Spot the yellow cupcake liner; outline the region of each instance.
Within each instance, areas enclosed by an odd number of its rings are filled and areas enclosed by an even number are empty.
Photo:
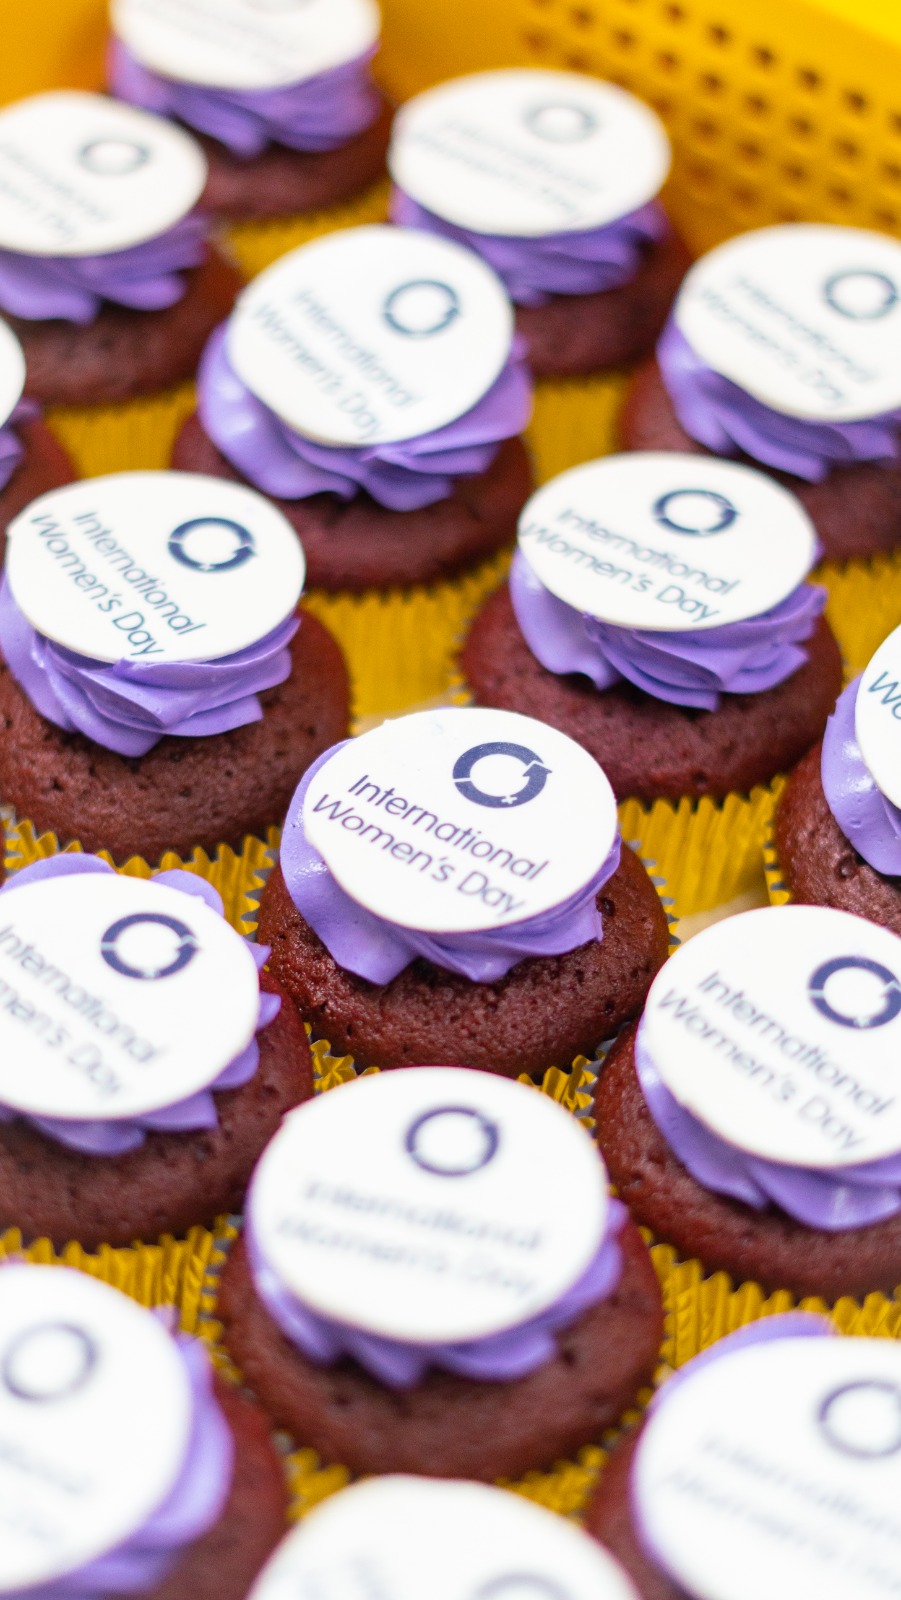
[[[533,416],[525,434],[531,450],[537,481],[543,483],[574,466],[612,452],[617,448],[616,433],[617,418],[630,380],[629,372],[619,370],[597,376],[536,380]]]
[[[129,470],[168,469],[175,438],[182,424],[195,408],[194,383],[186,383],[164,393],[108,406],[47,409],[46,419],[55,435],[71,455],[81,477],[89,477]]]
[[[658,800],[649,805],[635,799],[625,800],[619,808],[622,837],[634,843],[641,855],[653,858],[671,893],[678,918],[685,918],[742,899],[763,899],[765,889],[762,866],[762,845],[778,789],[778,779],[773,784],[754,788],[748,796],[730,794],[720,802],[704,796],[697,800],[685,797],[678,802]]]
[[[826,616],[840,647],[848,679],[852,678],[864,668],[880,644],[901,623],[901,550],[863,562],[825,563],[812,574],[812,580],[824,584],[829,593]]]
[[[250,220],[225,224],[223,234],[228,247],[246,277],[253,277],[289,251],[325,234],[341,229],[387,221],[390,186],[387,180],[383,180],[347,202],[310,213],[264,220]]]
[[[763,868],[766,885],[768,902],[774,906],[782,906],[791,903],[791,893],[784,881],[776,850],[773,830],[771,825],[766,833],[763,844]]]

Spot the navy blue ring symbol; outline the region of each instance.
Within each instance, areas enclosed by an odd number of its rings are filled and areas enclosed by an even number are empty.
[[[865,1030],[881,1027],[893,1020],[901,1011],[901,984],[893,973],[884,966],[870,959],[858,957],[838,957],[821,964],[812,975],[808,985],[808,992],[815,1007],[832,1022],[844,1027]],[[870,1016],[853,1015],[838,1010],[827,998],[826,987],[832,977],[844,971],[860,971],[870,974],[879,980],[883,986],[883,1002],[881,1010]]]
[[[898,301],[898,287],[885,273],[863,268],[845,270],[830,277],[824,285],[824,297],[831,308],[844,317],[851,320],[872,321],[879,320],[890,312]],[[869,309],[843,303],[839,293],[843,286],[855,282],[868,282],[874,285],[880,296]]]
[[[653,513],[658,522],[676,532],[696,536],[705,537],[720,533],[733,524],[738,516],[738,510],[727,497],[715,491],[699,488],[680,488],[662,495],[653,505]],[[696,500],[701,497],[710,507],[713,517],[709,525],[681,520],[674,509],[678,502],[686,497]]]
[[[529,108],[525,113],[524,122],[528,129],[538,137],[550,143],[565,144],[580,142],[591,137],[598,127],[598,121],[595,115],[583,107],[563,102],[549,102]]]
[[[462,1177],[470,1175],[488,1165],[496,1154],[500,1140],[499,1130],[495,1124],[474,1108],[462,1105],[453,1105],[436,1108],[424,1113],[414,1121],[408,1130],[404,1140],[404,1148],[421,1169],[433,1175],[444,1177]],[[438,1120],[449,1117],[467,1119],[472,1123],[477,1134],[481,1134],[481,1147],[470,1161],[458,1166],[437,1163],[419,1150],[419,1141],[423,1130]]]
[[[828,1443],[838,1452],[859,1459],[882,1459],[898,1454],[901,1449],[901,1388],[891,1381],[866,1379],[848,1383],[834,1391],[821,1403],[817,1415],[817,1422]],[[888,1419],[894,1426],[894,1436],[880,1443],[868,1443],[850,1438],[846,1425],[840,1425],[836,1411],[841,1402],[864,1393],[878,1394],[886,1398],[895,1414]]]
[[[169,552],[178,562],[194,570],[206,573],[227,571],[243,565],[256,554],[254,539],[248,529],[232,520],[216,517],[199,517],[180,524],[171,534],[168,541]],[[185,545],[191,533],[198,528],[222,528],[235,536],[236,543],[231,555],[217,562],[200,562],[190,556]]]
[[[166,978],[185,968],[193,958],[199,948],[195,937],[190,928],[176,918],[156,913],[136,913],[122,918],[108,928],[101,941],[101,955],[108,965],[123,976],[139,980],[154,980]],[[124,961],[118,952],[118,942],[126,932],[136,927],[149,924],[165,927],[173,933],[178,941],[175,954],[170,962],[163,967],[152,969],[137,968]]]
[[[443,331],[452,324],[462,310],[458,294],[450,285],[438,280],[421,279],[408,281],[394,289],[386,299],[383,309],[383,316],[390,327],[396,332],[406,337],[415,338],[431,337]],[[404,320],[403,307],[404,297],[422,290],[437,292],[439,297],[439,308],[434,322],[425,327]]]
[[[70,1396],[83,1387],[97,1364],[98,1351],[94,1342],[84,1330],[76,1325],[63,1322],[50,1322],[27,1329],[17,1336],[5,1352],[2,1365],[2,1381],[7,1390],[18,1399],[33,1403],[56,1402]],[[49,1335],[55,1339],[61,1335],[71,1340],[73,1360],[71,1373],[58,1383],[44,1379],[39,1383],[28,1377],[20,1367],[27,1348],[33,1340]],[[33,1361],[35,1373],[47,1374],[46,1362],[35,1354]]]
[[[537,754],[527,747],[513,743],[497,741],[478,745],[463,753],[456,762],[452,774],[455,785],[461,795],[475,804],[491,808],[506,808],[517,807],[532,801],[543,790],[550,773]],[[500,755],[522,761],[526,781],[520,790],[503,795],[497,795],[481,790],[470,776],[481,759]]]
[[[561,1588],[557,1583],[541,1575],[532,1573],[512,1572],[490,1580],[475,1591],[472,1600],[502,1600],[511,1596],[516,1600],[571,1600],[570,1592]]]
[[[130,176],[153,158],[149,147],[127,139],[116,137],[102,137],[87,143],[78,151],[78,158],[81,164],[94,174],[104,177],[115,177]],[[110,165],[111,154],[115,158]]]

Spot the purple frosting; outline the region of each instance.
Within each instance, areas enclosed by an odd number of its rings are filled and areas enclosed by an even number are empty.
[[[17,425],[35,418],[39,415],[39,408],[35,402],[25,399],[18,402],[4,424],[0,428],[0,492],[4,489],[23,460],[25,453],[25,447],[15,430]]]
[[[414,511],[446,498],[452,493],[455,477],[480,475],[490,467],[501,442],[522,432],[531,414],[532,390],[520,340],[514,340],[511,356],[491,388],[469,412],[441,428],[409,440],[361,447],[336,447],[319,444],[293,430],[247,388],[227,358],[225,325],[213,333],[201,361],[198,376],[198,410],[205,432],[238,471],[264,493],[292,501],[328,491],[348,500],[362,490],[393,511]]]
[[[211,1085],[168,1107],[128,1119],[81,1121],[34,1116],[0,1104],[0,1124],[22,1119],[51,1140],[77,1152],[98,1157],[118,1157],[143,1146],[148,1131],[183,1132],[212,1129],[219,1125],[214,1092],[237,1089],[252,1080],[259,1067],[259,1046],[255,1037],[222,1071]],[[42,879],[96,873],[110,873],[115,870],[99,857],[71,851],[35,862],[7,878],[0,889],[0,896]],[[186,870],[178,869],[155,874],[153,881],[203,900],[218,915],[225,916],[221,897],[209,882]],[[267,1027],[276,1018],[281,1006],[280,996],[260,992],[257,1032]],[[259,971],[269,957],[269,946],[247,943]]]
[[[540,1314],[498,1334],[460,1343],[411,1343],[375,1335],[316,1313],[286,1288],[265,1260],[252,1229],[253,1193],[251,1189],[245,1233],[253,1281],[258,1294],[286,1337],[314,1362],[329,1366],[349,1357],[391,1389],[408,1389],[418,1384],[430,1368],[438,1368],[480,1381],[515,1381],[551,1362],[557,1353],[556,1334],[569,1326],[585,1311],[611,1296],[620,1282],[623,1262],[619,1237],[628,1215],[625,1206],[611,1199],[606,1234],[588,1268],[561,1298]]]
[[[663,207],[655,200],[601,228],[528,237],[483,234],[457,226],[430,212],[401,190],[394,188],[390,213],[393,223],[441,235],[471,248],[491,265],[506,286],[515,304],[542,306],[554,295],[587,295],[618,288],[635,278],[650,247],[662,241],[670,229]]]
[[[41,256],[0,249],[0,309],[27,320],[60,319],[83,326],[94,322],[105,300],[142,311],[162,310],[181,300],[187,287],[182,272],[200,266],[206,258],[207,221],[199,212],[192,212],[160,235],[124,250],[93,256]]]
[[[901,811],[882,793],[865,762],[857,740],[855,724],[856,699],[861,680],[861,674],[844,690],[826,727],[821,758],[821,780],[829,809],[847,839],[868,864],[884,875],[901,877]]]
[[[671,316],[657,346],[657,362],[680,424],[689,435],[719,456],[745,455],[772,468],[814,483],[825,479],[832,468],[863,462],[895,463],[899,458],[900,410],[862,420],[842,422],[804,420],[776,410],[762,403],[729,379],[707,366],[691,347]]]
[[[503,977],[521,960],[562,954],[603,938],[602,918],[596,904],[598,893],[619,866],[621,843],[618,833],[604,862],[580,892],[545,913],[494,930],[436,935],[407,928],[380,918],[360,905],[337,883],[320,854],[306,838],[303,826],[303,803],[311,781],[324,764],[345,745],[347,740],[325,752],[305,773],[291,801],[281,843],[280,862],[291,900],[341,967],[379,985],[388,983],[418,957],[477,983],[491,983]]]
[[[131,758],[143,756],[165,736],[203,737],[222,733],[263,719],[258,694],[287,680],[291,672],[290,642],[301,622],[294,614],[251,647],[214,661],[150,663],[126,660],[113,664],[102,663],[62,647],[36,631],[18,607],[5,575],[0,582],[0,651],[14,677],[39,714],[68,732],[79,732],[105,748]]]
[[[191,1391],[191,1424],[186,1456],[174,1486],[140,1529],[118,1547],[60,1578],[25,1590],[8,1591],[8,1600],[91,1600],[104,1595],[141,1594],[155,1589],[165,1580],[187,1548],[214,1526],[224,1511],[234,1474],[235,1441],[213,1392],[213,1370],[203,1345],[196,1339],[177,1334],[175,1342],[187,1374]]]
[[[901,1213],[901,1153],[863,1164],[821,1170],[768,1160],[752,1155],[720,1138],[677,1102],[663,1082],[643,1038],[643,1030],[640,1024],[635,1041],[635,1062],[640,1085],[653,1120],[663,1138],[694,1179],[706,1189],[733,1198],[758,1211],[774,1205],[807,1227],[829,1232],[841,1232],[875,1224]]]
[[[378,116],[381,100],[370,78],[369,69],[375,50],[301,82],[269,90],[242,91],[201,85],[167,78],[143,66],[120,40],[112,41],[109,52],[108,73],[111,90],[119,98],[153,113],[172,118],[219,141],[237,157],[249,160],[259,156],[271,143],[306,152],[324,152],[339,148],[369,127]]]
[[[708,630],[660,632],[613,626],[577,610],[545,589],[522,552],[516,551],[510,573],[510,595],[517,622],[533,656],[549,671],[556,674],[581,673],[588,677],[602,691],[625,679],[657,700],[709,711],[719,709],[723,693],[752,694],[768,691],[794,674],[808,659],[802,643],[810,637],[827,600],[827,590],[802,583],[784,600],[761,615]]]

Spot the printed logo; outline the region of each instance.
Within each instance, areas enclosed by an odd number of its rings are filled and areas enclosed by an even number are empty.
[[[525,126],[536,136],[550,143],[563,144],[582,142],[591,137],[598,127],[598,120],[594,114],[577,105],[562,103],[547,103],[530,108],[524,115]]]
[[[817,1414],[817,1422],[828,1443],[839,1453],[859,1459],[883,1459],[901,1452],[901,1389],[890,1381],[862,1380],[844,1385],[830,1394],[822,1403]]]
[[[493,808],[518,807],[535,799],[543,790],[550,772],[538,755],[527,747],[513,743],[497,741],[476,746],[467,751],[458,758],[453,770],[453,779],[458,790],[463,797],[478,805]],[[484,759],[496,756],[507,756],[522,763],[526,781],[518,791],[496,794],[481,789],[472,777],[475,767]]]
[[[421,1169],[433,1175],[450,1178],[465,1177],[487,1166],[493,1159],[499,1146],[500,1136],[498,1127],[477,1110],[464,1106],[447,1106],[424,1113],[408,1128],[403,1147]]]
[[[459,296],[451,286],[438,280],[411,280],[391,291],[384,304],[383,318],[394,331],[406,337],[415,338],[431,337],[447,329],[462,311]]]
[[[248,529],[229,519],[210,517],[200,517],[181,523],[171,534],[168,541],[169,552],[181,564],[199,572],[220,572],[231,570],[244,564],[256,553],[253,536]],[[224,530],[230,543],[234,541],[230,553],[219,560],[201,560],[192,555],[186,545],[192,535],[196,536],[202,529],[207,535],[212,531]]]
[[[869,321],[878,320],[887,315],[898,302],[898,289],[894,282],[884,273],[867,269],[852,269],[836,273],[827,280],[824,286],[824,296],[828,305],[841,316],[851,320]]]
[[[54,1402],[69,1397],[83,1387],[98,1362],[98,1348],[82,1328],[66,1323],[47,1323],[27,1330],[17,1336],[6,1352],[0,1371],[5,1388],[17,1398],[32,1403]]]
[[[675,532],[693,536],[706,537],[722,532],[736,521],[739,511],[726,496],[711,490],[685,488],[671,491],[661,496],[653,505],[653,514],[662,525]]]
[[[875,961],[860,957],[838,957],[821,964],[812,975],[808,985],[808,992],[816,1009],[837,1025],[856,1029],[869,1030],[886,1025],[901,1012],[901,984],[891,971]],[[840,1009],[827,995],[827,986],[837,975],[849,972],[860,972],[874,977],[879,982],[881,1005],[877,1008],[851,1012]]]
[[[187,966],[197,953],[199,946],[190,928],[176,918],[156,913],[135,913],[122,918],[108,928],[101,941],[101,955],[108,965],[123,976],[139,980],[157,980],[173,975]],[[123,959],[119,952],[119,943],[123,936],[136,928],[149,925],[164,928],[171,931],[176,941],[174,954],[167,964],[142,967],[136,966]]]
[[[146,164],[152,159],[152,153],[146,146],[121,138],[102,138],[85,144],[78,153],[78,159],[85,168],[96,175],[107,177],[129,176]]]

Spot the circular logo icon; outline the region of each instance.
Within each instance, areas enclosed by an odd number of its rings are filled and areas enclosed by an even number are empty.
[[[384,319],[395,332],[410,338],[427,338],[442,332],[452,324],[460,313],[461,306],[458,294],[450,285],[437,280],[421,279],[408,282],[394,289],[386,299],[383,309]]]
[[[566,144],[581,142],[591,137],[598,127],[598,121],[595,115],[584,108],[573,104],[561,103],[545,103],[531,108],[525,113],[524,120],[526,127],[536,136],[549,143]]]
[[[478,745],[463,753],[453,767],[453,781],[462,796],[476,804],[491,808],[507,808],[521,806],[536,798],[542,791],[551,771],[545,766],[538,755],[527,747],[512,743],[498,741]],[[509,757],[522,763],[526,782],[518,790],[501,794],[491,793],[480,788],[471,776],[480,761],[495,756]]]
[[[879,320],[890,312],[898,301],[897,285],[884,273],[867,269],[851,269],[834,274],[824,284],[824,297],[828,305],[840,315],[850,320],[863,321]]]
[[[448,1106],[434,1109],[419,1116],[410,1127],[405,1137],[404,1148],[421,1169],[433,1175],[451,1178],[468,1176],[488,1165],[496,1154],[500,1140],[499,1127],[477,1110],[466,1106]]]
[[[894,1382],[875,1380],[861,1380],[844,1385],[830,1394],[820,1406],[817,1419],[822,1432],[832,1447],[840,1453],[859,1459],[883,1459],[901,1452],[901,1390]]]
[[[816,1009],[837,1025],[850,1028],[868,1030],[886,1025],[901,1012],[901,984],[891,971],[875,961],[860,957],[836,957],[820,965],[813,974],[808,985],[808,992]],[[842,1010],[835,1002],[834,991],[831,1001],[827,993],[827,987],[837,976],[848,973],[861,973],[876,979],[878,984],[878,1009]]]
[[[43,1324],[25,1331],[18,1335],[8,1349],[2,1363],[2,1380],[7,1390],[19,1399],[33,1403],[55,1402],[68,1397],[78,1391],[88,1379],[97,1362],[98,1352],[94,1343],[82,1329],[72,1324],[59,1322]]]
[[[138,980],[154,980],[166,978],[185,968],[195,956],[199,947],[192,931],[176,918],[156,913],[135,913],[122,918],[109,927],[101,940],[101,955],[108,965],[123,976]],[[166,964],[143,967],[136,966],[124,960],[119,953],[119,942],[127,933],[141,926],[161,927],[171,931],[176,941],[174,954]]]
[[[693,489],[684,488],[671,491],[658,498],[653,507],[653,512],[659,523],[673,531],[692,536],[705,537],[720,533],[733,524],[738,516],[737,509],[728,498],[717,492],[701,488]]]
[[[85,168],[94,174],[105,177],[116,177],[129,176],[151,160],[151,152],[147,147],[136,142],[120,138],[101,138],[85,144],[78,153],[78,159]]]
[[[174,529],[168,540],[168,549],[172,556],[183,565],[200,572],[223,572],[245,564],[255,553],[255,546],[252,534],[243,526],[228,519],[213,517],[208,518],[200,517],[184,522]],[[231,546],[230,553],[218,560],[200,559],[186,547],[192,538],[196,541],[212,534],[214,538],[223,531]]]
[[[471,1600],[571,1600],[570,1593],[551,1580],[543,1576],[529,1573],[511,1573],[490,1580],[476,1591]]]

